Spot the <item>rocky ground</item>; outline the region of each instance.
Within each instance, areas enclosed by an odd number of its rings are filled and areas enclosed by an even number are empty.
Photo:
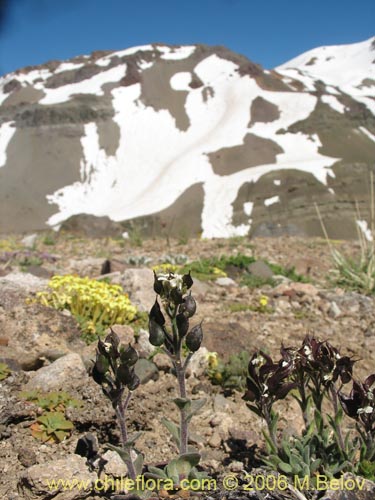
[[[11,369],[10,375],[0,383],[0,467],[1,473],[0,497],[9,500],[102,498],[99,492],[48,490],[46,481],[64,476],[94,481],[98,476],[98,462],[91,470],[84,459],[75,453],[78,439],[90,432],[98,443],[99,454],[104,456],[104,469],[101,473],[115,478],[126,475],[126,468],[114,452],[106,451],[106,443],[118,444],[119,436],[112,407],[88,374],[95,351],[95,342],[87,346],[81,338],[77,323],[67,311],[57,311],[29,300],[45,288],[49,277],[55,274],[76,273],[82,276],[99,277],[106,273],[113,282],[122,284],[134,304],[147,312],[155,299],[151,266],[169,259],[177,260],[184,254],[190,261],[211,256],[244,254],[295,269],[309,279],[309,283],[296,283],[280,278],[278,283],[254,289],[241,285],[241,273],[235,268],[226,277],[212,282],[195,281],[193,292],[198,304],[196,323],[203,319],[204,337],[202,355],[196,354],[187,383],[194,398],[206,397],[207,403],[191,423],[191,442],[202,453],[202,468],[214,477],[229,473],[242,474],[259,465],[257,461],[258,452],[264,447],[261,422],[247,408],[240,391],[225,391],[207,378],[207,351],[216,352],[221,359],[227,360],[231,354],[262,348],[277,357],[281,343],[287,346],[299,344],[307,333],[329,342],[357,360],[356,373],[360,379],[375,371],[375,321],[374,298],[335,287],[328,275],[332,263],[329,248],[324,240],[291,238],[170,241],[166,238],[158,240],[84,239],[68,234],[0,238],[0,357]],[[165,463],[177,453],[160,421],[164,414],[177,421],[176,409],[171,399],[177,395],[175,379],[164,356],[159,354],[151,362],[146,362],[138,368],[144,382],[136,392],[130,407],[129,424],[131,431],[143,431],[136,447],[144,454],[147,465]],[[59,444],[43,444],[31,435],[31,427],[42,411],[38,405],[21,398],[20,391],[57,391],[61,389],[83,401],[83,407],[66,409],[66,416],[75,425],[71,434]],[[286,432],[296,433],[302,425],[295,402],[287,400],[280,403],[281,423]],[[254,495],[237,492],[211,492],[202,498],[283,498],[266,491]],[[151,352],[146,333],[137,330],[138,348],[146,359]],[[134,341],[134,329],[130,326],[116,326],[115,330],[123,342]],[[355,242],[333,242],[335,248],[354,256],[359,249]],[[262,294],[268,298],[267,308],[259,308]],[[369,496],[352,498],[373,498],[375,487],[368,485]],[[296,492],[288,491],[284,498],[300,498]],[[326,492],[324,498],[344,499]]]

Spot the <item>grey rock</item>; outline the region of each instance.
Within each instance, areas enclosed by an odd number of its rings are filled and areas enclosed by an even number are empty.
[[[333,318],[337,318],[338,317],[341,315],[341,311],[335,301],[333,301],[330,306],[328,311],[328,315]]]
[[[45,279],[40,278],[28,273],[12,272],[5,276],[0,278],[0,304],[4,309],[9,309],[17,305],[25,305],[25,300],[29,295],[45,289],[47,285],[48,281]]]
[[[170,359],[167,354],[159,353],[153,357],[153,361],[157,367],[160,371],[168,372],[171,370],[172,364]]]
[[[118,336],[122,345],[127,346],[130,342],[130,344],[134,344],[135,339],[134,336],[134,331],[132,327],[128,325],[113,325],[111,328]],[[108,329],[107,333],[110,333],[110,329]]]
[[[32,449],[28,448],[23,448],[19,451],[18,455],[18,459],[21,464],[25,467],[29,467],[36,464],[37,460],[35,452]]]
[[[75,353],[69,353],[47,366],[41,368],[34,374],[25,387],[26,390],[30,390],[39,389],[44,391],[57,390],[72,386],[76,387],[87,383],[88,377],[85,366],[79,354]]]
[[[37,239],[37,235],[36,233],[25,236],[21,241],[21,242],[25,247],[30,248],[34,248]]]
[[[331,482],[331,488],[327,490],[321,500],[373,500],[375,497],[375,483],[372,481],[354,475],[349,473],[345,473],[340,480],[333,480],[341,482],[337,485],[335,482],[335,486]]]
[[[147,357],[151,355],[155,350],[155,346],[152,345],[149,341],[149,332],[146,330],[141,328],[138,333],[137,343],[135,347],[136,347],[139,353],[142,357]]]
[[[209,446],[210,446],[213,448],[219,448],[221,444],[222,440],[222,439],[219,432],[218,431],[214,431],[213,435],[211,437],[208,442]]]
[[[93,277],[97,277],[101,275],[107,261],[105,258],[87,258],[83,259],[71,259],[68,264],[70,271],[79,275],[83,277],[88,276]]]
[[[142,384],[144,384],[151,380],[156,380],[159,375],[159,371],[157,367],[153,362],[143,358],[140,358],[137,362],[135,366],[135,372],[139,377]]]
[[[260,260],[254,262],[248,266],[248,270],[253,276],[264,279],[268,279],[272,278],[274,274],[270,267],[264,262]]]
[[[208,366],[207,356],[209,352],[206,347],[200,347],[200,349],[194,353],[191,359],[187,369],[187,375],[192,377],[199,378],[203,376]]]
[[[234,286],[238,286],[236,282],[232,279],[228,277],[221,277],[217,279],[216,278],[215,283],[218,285],[224,287]]]
[[[238,461],[234,461],[229,464],[229,470],[233,472],[240,472],[244,470],[244,465],[242,462]]]
[[[25,500],[40,500],[40,498],[49,498],[53,495],[54,500],[78,500],[86,498],[89,494],[91,489],[95,484],[97,477],[96,472],[90,472],[86,465],[86,459],[77,455],[69,455],[64,458],[46,462],[47,463],[33,465],[27,469],[21,474],[18,485],[19,491],[23,494],[22,498]],[[65,490],[61,484],[52,492],[48,485],[52,481],[58,481],[59,479],[65,481],[70,481],[73,485],[73,481],[85,483],[85,488],[72,487],[70,490]]]
[[[42,366],[48,361],[52,361],[70,352],[82,349],[86,345],[80,338],[80,333],[76,320],[55,309],[34,302],[26,303],[30,299],[34,299],[32,294],[45,289],[47,281],[26,273],[12,273],[0,279],[0,332],[3,332],[0,347],[0,359],[5,359],[25,370],[36,370]]]
[[[155,301],[155,293],[153,289],[154,278],[153,271],[147,268],[129,268],[122,275],[121,283],[126,293],[128,293],[131,301],[136,306],[142,311],[149,311]]]
[[[104,466],[104,470],[105,474],[115,477],[123,477],[127,476],[127,468],[125,464],[117,452],[109,450],[103,454],[102,457],[106,462]]]

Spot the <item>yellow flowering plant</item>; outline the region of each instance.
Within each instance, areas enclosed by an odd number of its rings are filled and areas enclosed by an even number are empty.
[[[84,277],[84,278],[74,275],[55,275],[49,282],[48,286],[49,290],[45,292],[39,292],[36,299],[41,303],[47,306],[51,306],[59,310],[68,309],[79,323],[82,330],[83,336],[87,341],[91,341],[98,335],[102,335],[107,328],[115,324],[122,324],[129,323],[135,320],[137,316],[137,310],[135,306],[131,304],[128,295],[124,293],[121,286]]]

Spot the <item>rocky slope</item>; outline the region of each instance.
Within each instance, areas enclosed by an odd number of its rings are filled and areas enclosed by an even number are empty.
[[[220,240],[192,240],[187,243],[159,240],[144,242],[142,247],[132,246],[130,242],[109,239],[87,240],[60,233],[53,242],[40,237],[33,241],[34,251],[43,261],[42,267],[31,265],[29,256],[28,273],[20,273],[16,258],[2,260],[0,286],[0,362],[5,361],[12,370],[10,376],[0,382],[0,469],[2,473],[0,497],[6,500],[72,500],[110,498],[91,488],[98,477],[122,478],[127,472],[116,454],[106,449],[107,443],[119,443],[119,434],[113,409],[87,372],[92,365],[96,344],[85,345],[81,339],[76,322],[71,315],[26,300],[45,288],[46,280],[30,274],[75,272],[82,276],[99,276],[107,259],[119,270],[110,276],[123,284],[132,301],[147,309],[155,298],[152,288],[153,276],[150,266],[166,260],[165,254],[176,257],[184,253],[191,261],[201,256],[235,256],[238,252],[287,266],[294,265],[300,274],[311,279],[311,283],[295,283],[288,280],[277,286],[266,285],[253,289],[242,285],[240,273],[231,279],[194,283],[193,290],[198,306],[196,321],[204,320],[204,347],[224,358],[243,350],[250,353],[261,347],[274,357],[278,355],[281,342],[286,346],[299,344],[307,333],[340,347],[340,352],[356,359],[356,375],[361,379],[374,371],[375,347],[375,299],[332,286],[326,275],[331,266],[329,247],[319,239],[280,238]],[[263,449],[262,422],[249,411],[239,390],[229,394],[211,383],[205,373],[207,362],[204,353],[197,364],[193,356],[194,369],[187,381],[194,398],[206,397],[206,405],[192,421],[192,443],[202,454],[202,466],[210,476],[222,479],[224,474],[235,474],[243,478],[245,473],[257,474],[255,453]],[[165,462],[176,455],[176,450],[160,420],[164,416],[177,420],[176,411],[171,400],[176,395],[176,380],[170,372],[170,361],[159,354],[152,359],[159,368],[136,392],[130,407],[129,422],[131,432],[142,431],[137,447],[145,454],[147,465]],[[83,407],[65,409],[66,416],[75,428],[60,444],[43,444],[31,434],[32,426],[43,410],[36,404],[25,400],[20,391],[36,390],[40,394],[61,389],[83,400]],[[257,499],[295,500],[303,498],[290,491],[279,494],[267,490],[248,492],[238,488],[231,492],[218,490],[190,496],[191,500]],[[298,432],[303,424],[296,403],[291,398],[276,405],[282,416],[281,425],[290,434]],[[84,458],[75,453],[78,440],[89,433],[97,440],[99,454],[104,456],[101,469],[98,460],[92,469]],[[88,491],[78,489],[50,491],[47,482],[58,478],[88,480]],[[374,498],[375,484],[369,482],[368,490],[349,498],[344,490],[324,492],[324,497],[333,500]],[[135,340],[131,326],[114,326],[124,345]],[[336,245],[339,250],[351,255],[358,253],[358,247],[352,241]],[[31,252],[18,238],[7,242],[16,246],[18,252]],[[261,295],[266,295],[269,301],[267,310],[256,309]],[[138,337],[137,348],[141,351],[148,347],[143,334]],[[305,498],[321,499],[322,492]],[[148,261],[148,267],[139,263]],[[178,495],[164,498],[182,498]]]
[[[116,52],[98,52],[63,62],[53,61],[41,66],[21,69],[0,79],[0,233],[61,226],[92,228],[96,232],[119,233],[134,229],[156,235],[162,227],[171,233],[202,233],[204,237],[227,237],[236,235],[321,234],[313,202],[319,203],[331,237],[349,237],[355,234],[353,202],[358,200],[361,218],[366,218],[369,197],[368,173],[375,156],[375,42],[375,38],[348,46],[316,48],[273,70],[269,71],[222,47],[149,45]]]

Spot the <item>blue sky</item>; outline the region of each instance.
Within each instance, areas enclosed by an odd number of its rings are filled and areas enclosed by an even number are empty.
[[[0,75],[25,66],[40,64],[52,59],[67,59],[79,54],[87,54],[95,50],[114,50],[156,42],[175,44],[205,43],[211,45],[223,45],[270,69],[315,46],[358,42],[375,35],[375,0],[188,0],[13,0],[7,13],[6,22],[0,33]]]

